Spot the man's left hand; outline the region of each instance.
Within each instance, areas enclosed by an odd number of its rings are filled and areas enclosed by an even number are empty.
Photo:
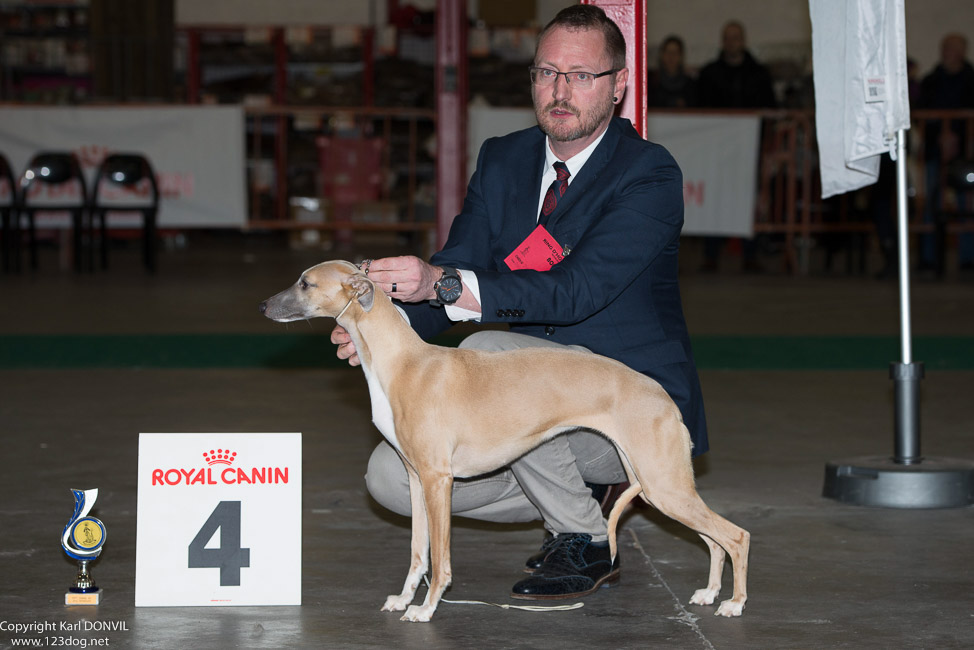
[[[373,260],[369,266],[368,277],[383,291],[391,297],[407,303],[422,302],[436,298],[433,286],[442,274],[442,269],[431,265],[414,256],[400,256]]]

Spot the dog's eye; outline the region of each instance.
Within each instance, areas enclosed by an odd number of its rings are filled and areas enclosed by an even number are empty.
[[[309,284],[306,280],[302,279],[301,279],[299,283],[299,287],[303,290],[307,290],[308,289],[310,285]]]

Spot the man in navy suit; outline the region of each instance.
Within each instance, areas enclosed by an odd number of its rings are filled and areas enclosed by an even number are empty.
[[[612,117],[628,83],[624,37],[599,7],[579,4],[565,9],[540,33],[531,79],[538,126],[484,142],[461,212],[454,220],[446,244],[428,263],[411,256],[370,261],[369,277],[398,302],[415,331],[427,339],[460,320],[509,324],[509,331],[487,330],[468,337],[461,346],[500,350],[531,346],[569,346],[614,358],[660,382],[679,406],[698,455],[708,448],[703,402],[683,313],[678,284],[678,248],[683,219],[682,172],[666,150],[639,137],[629,121]],[[559,436],[513,463],[507,470],[454,483],[453,512],[461,516],[504,522],[543,520],[550,535],[526,566],[532,575],[514,585],[512,597],[529,599],[564,598],[584,595],[619,578],[618,560],[610,561],[603,505],[595,499],[627,479],[613,444],[595,433],[581,431]],[[409,514],[408,480],[398,455],[383,442],[370,459],[367,486],[377,502],[399,513]],[[542,224],[563,256],[547,270],[512,270],[505,261]],[[358,365],[354,347],[344,329],[336,327],[331,340],[339,345],[338,356]],[[558,368],[552,368],[550,381],[559,381]]]

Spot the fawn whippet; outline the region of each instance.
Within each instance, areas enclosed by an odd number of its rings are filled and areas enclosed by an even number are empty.
[[[719,593],[726,550],[733,564],[733,597],[720,603],[716,615],[740,616],[745,605],[749,533],[713,512],[696,493],[691,458],[691,441],[677,406],[657,382],[611,359],[575,350],[526,349],[504,352],[452,349],[426,344],[406,323],[387,296],[352,263],[332,260],[306,270],[294,285],[260,304],[260,312],[279,323],[331,316],[350,333],[368,381],[374,424],[401,456],[409,477],[412,524],[411,563],[401,594],[388,596],[382,611],[405,611],[402,621],[429,621],[451,580],[450,543],[451,497],[454,478],[480,475],[506,465],[557,434],[579,429],[593,430],[609,438],[618,449],[631,483],[612,508],[608,524],[612,560],[617,554],[616,526],[623,509],[637,494],[660,511],[698,532],[710,550],[709,584],[692,595],[691,604],[711,605]],[[410,605],[432,556],[432,580],[423,605]],[[548,380],[552,367],[559,368],[559,381]],[[451,395],[450,403],[437,403],[437,395]],[[527,399],[533,408],[522,408]]]

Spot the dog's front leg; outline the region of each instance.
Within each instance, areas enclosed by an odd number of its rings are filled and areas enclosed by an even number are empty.
[[[426,622],[430,620],[444,592],[451,582],[452,578],[450,559],[450,529],[453,476],[449,472],[433,475],[425,474],[422,480],[429,526],[432,562],[432,579],[426,599],[421,606],[411,605],[401,619],[405,621]]]
[[[411,554],[411,564],[401,593],[397,595],[390,595],[380,611],[403,611],[411,602],[420,583],[428,568],[429,548],[429,528],[422,485],[416,472],[409,464],[403,461],[409,477],[412,527]]]
[[[704,589],[697,589],[690,600],[690,604],[705,605],[709,605],[713,604],[721,589],[721,579],[726,556],[724,549],[718,544],[707,536],[702,534],[700,536],[707,545],[710,550],[710,557],[711,559],[708,586]]]

